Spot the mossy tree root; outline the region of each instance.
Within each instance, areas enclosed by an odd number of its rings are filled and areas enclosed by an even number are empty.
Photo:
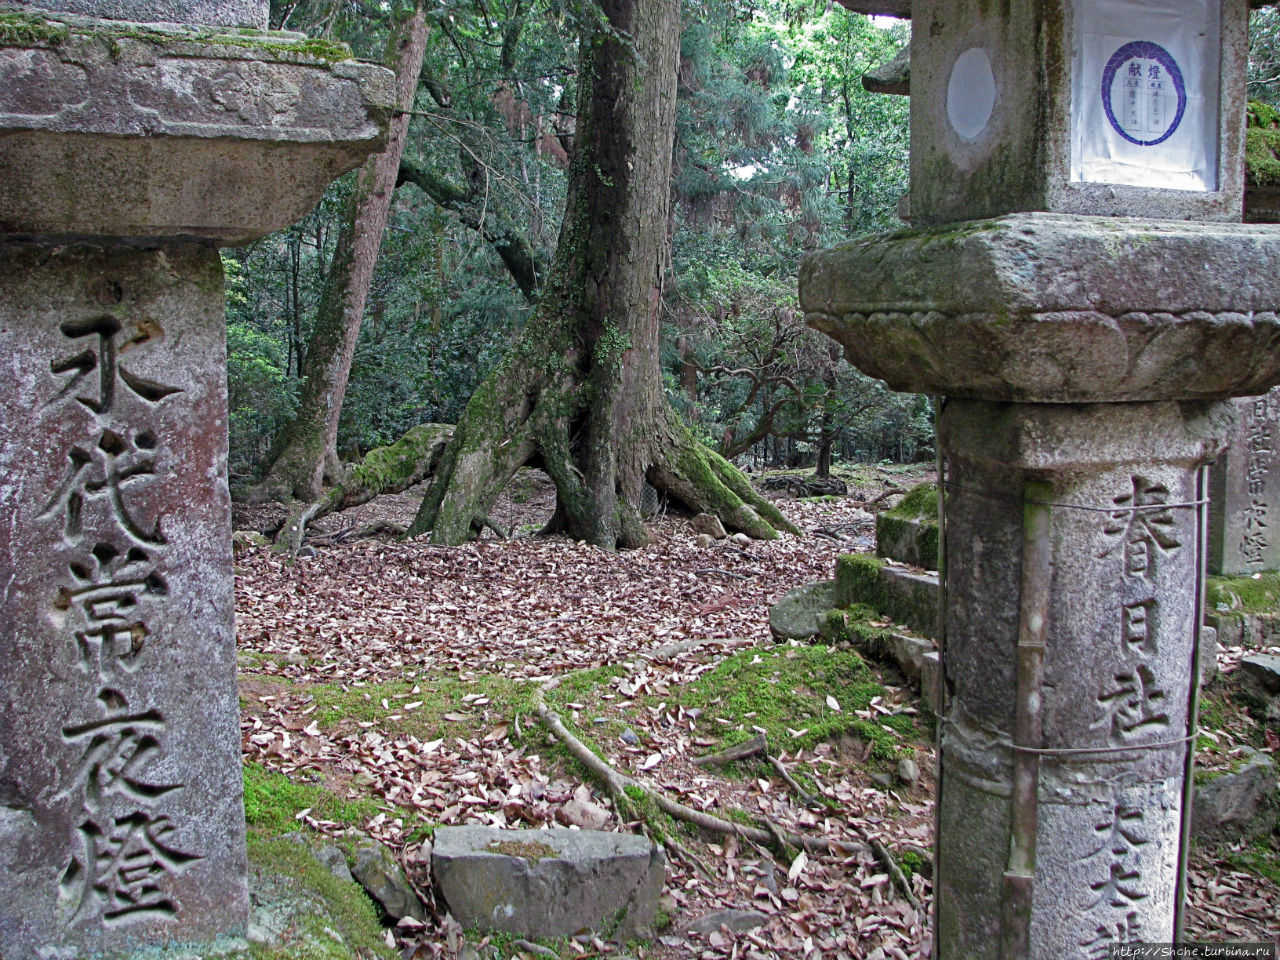
[[[393,444],[372,450],[348,472],[341,482],[330,487],[316,500],[302,505],[293,511],[277,536],[276,548],[296,553],[304,541],[306,525],[327,515],[361,505],[383,494],[400,493],[434,473],[453,431],[452,426],[439,424],[421,424],[412,428]]]
[[[717,834],[738,836],[764,846],[776,845],[779,840],[811,853],[845,856],[869,852],[867,847],[818,837],[732,822],[709,813],[689,807],[674,800],[652,785],[620,773],[567,728],[557,713],[546,704],[545,695],[559,681],[554,681],[541,687],[535,698],[533,706],[540,719],[565,747],[613,796],[623,796],[628,788],[638,791],[664,813],[675,819]]]

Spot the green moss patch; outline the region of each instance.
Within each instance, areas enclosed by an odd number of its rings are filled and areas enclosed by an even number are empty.
[[[309,689],[317,708],[315,717],[322,730],[332,731],[363,723],[376,725],[379,732],[387,736],[408,735],[427,741],[446,736],[488,732],[498,721],[531,711],[536,688],[532,683],[521,683],[501,676],[487,675],[472,683],[448,676],[416,681],[396,681],[384,684],[345,687],[337,684],[316,685]]]
[[[883,717],[876,721],[856,716],[855,711],[868,709],[872,700],[886,691],[874,680],[865,662],[852,650],[815,645],[739,651],[699,678],[680,695],[685,708],[701,708],[713,728],[720,728],[726,746],[754,737],[754,727],[763,728],[774,749],[806,749],[846,733],[872,743],[872,756],[887,760],[897,756],[898,735],[911,736],[916,730],[909,716]],[[829,706],[828,696],[840,706],[838,711]],[[716,719],[728,721],[728,725],[716,724]]]
[[[1207,586],[1207,599],[1210,609],[1224,615],[1280,614],[1280,573],[1269,572],[1251,577],[1210,577]]]
[[[0,46],[40,46],[60,44],[68,35],[66,25],[25,13],[7,12],[0,14]]]
[[[357,884],[338,879],[322,866],[304,845],[288,840],[251,837],[248,844],[251,873],[250,882],[255,906],[253,922],[270,935],[268,943],[256,944],[236,959],[253,960],[351,960],[356,957],[392,959],[397,955],[386,945],[373,903]]]
[[[245,761],[244,766],[244,800],[246,820],[251,834],[263,838],[274,837],[298,829],[297,815],[308,808],[315,818],[360,827],[383,810],[377,803],[370,799],[346,800],[336,795],[330,787],[322,783],[308,784],[295,782],[252,761]]]

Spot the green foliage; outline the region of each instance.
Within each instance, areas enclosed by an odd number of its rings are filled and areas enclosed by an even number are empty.
[[[252,761],[245,761],[244,766],[244,801],[246,821],[252,833],[260,837],[274,837],[298,829],[297,813],[309,808],[316,818],[359,827],[379,813],[380,809],[374,801],[363,799],[347,801],[341,798],[327,785],[320,783],[311,784],[295,782]]]

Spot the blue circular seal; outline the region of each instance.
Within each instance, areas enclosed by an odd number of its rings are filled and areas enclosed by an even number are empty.
[[[1150,41],[1134,41],[1122,45],[1110,58],[1103,72],[1101,90],[1105,113],[1113,129],[1126,140],[1140,146],[1152,146],[1162,143],[1174,134],[1184,118],[1188,99],[1183,75],[1177,63],[1165,48]],[[1169,102],[1175,94],[1177,99],[1171,122],[1169,118]]]

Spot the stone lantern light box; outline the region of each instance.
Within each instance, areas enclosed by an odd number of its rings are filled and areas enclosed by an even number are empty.
[[[911,217],[922,225],[1036,211],[1075,214],[1239,221],[1243,195],[1244,100],[1249,2],[1242,0],[915,0],[912,9]]]

